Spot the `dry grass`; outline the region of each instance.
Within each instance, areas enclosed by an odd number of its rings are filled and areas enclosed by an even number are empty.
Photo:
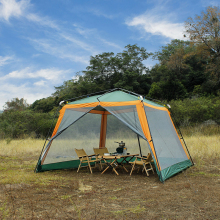
[[[36,139],[26,138],[28,139],[14,140],[0,140],[0,156],[20,157],[22,157],[22,158],[26,156],[30,157],[31,156],[35,156],[39,155],[43,146],[44,142],[44,140],[40,139]]]
[[[46,172],[42,179],[36,179],[36,175],[34,172],[34,168],[36,164],[41,151],[44,144],[44,140],[35,139],[31,139],[13,140],[9,141],[5,140],[0,140],[0,158],[4,158],[4,162],[0,161],[0,168],[1,174],[0,183],[6,184],[7,183],[12,183],[31,182],[43,184],[56,180],[56,176],[50,176]],[[190,153],[194,161],[198,166],[220,158],[220,135],[204,136],[195,135],[184,138]],[[136,143],[132,140],[128,139],[127,143],[131,146]],[[132,153],[137,153],[138,149],[137,148],[132,149],[130,146],[129,151],[132,151]],[[109,142],[114,142],[114,139]],[[133,152],[136,149],[137,151]],[[16,171],[19,170],[19,172]]]
[[[121,169],[119,177],[110,171],[102,175],[95,169],[92,176],[85,168],[77,174],[76,170],[67,170],[38,173],[33,172],[43,145],[45,140],[28,139],[22,140],[4,140],[0,141],[0,219],[112,219],[147,219],[166,219],[218,219],[220,214],[219,209],[220,200],[219,183],[220,183],[219,164],[220,155],[219,148],[219,142],[220,136],[215,135],[211,136],[187,136],[185,140],[192,156],[198,166],[198,161],[208,161],[214,157],[216,159],[215,166],[209,167],[199,164],[201,168],[195,166],[185,172],[167,180],[164,185],[160,183],[157,176],[152,174],[148,177],[140,173],[134,173],[131,177]],[[212,186],[208,187],[211,182]]]
[[[212,160],[213,159],[220,158],[220,135],[207,136],[203,136],[195,135],[197,136],[186,137],[185,140],[192,158],[201,159],[201,160],[204,159]]]
[[[202,136],[197,132],[194,136],[189,136],[183,137],[186,143],[192,157],[198,159],[203,159],[220,158],[220,135]],[[0,156],[17,157],[22,158],[29,157],[33,157],[38,158],[44,144],[44,140],[37,139],[33,139],[29,138],[31,139],[11,140],[12,141],[2,140],[0,142]],[[126,145],[131,153],[137,153],[138,148],[137,144],[137,140],[131,139],[127,139]],[[79,146],[84,146],[85,151],[91,151],[92,154],[92,147],[97,147],[97,141],[95,141],[95,145],[90,139],[90,144],[93,144],[91,147],[88,143],[84,144],[78,141],[76,145]],[[114,148],[110,150],[114,150],[118,145],[114,143],[113,139],[106,143],[110,146],[106,146],[110,149],[113,144]],[[136,146],[134,149],[130,146]],[[144,141],[141,144],[143,147]],[[145,149],[148,146],[144,146]],[[132,151],[137,150],[134,152]],[[108,144],[111,143],[111,147],[110,144]]]

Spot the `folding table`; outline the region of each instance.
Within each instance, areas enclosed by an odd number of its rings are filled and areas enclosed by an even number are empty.
[[[100,174],[102,174],[111,167],[112,167],[114,172],[118,175],[119,175],[115,168],[119,166],[123,167],[123,168],[127,173],[128,171],[124,165],[124,163],[129,163],[129,161],[133,159],[133,157],[140,155],[138,154],[128,155],[124,155],[116,154],[118,155],[113,155],[105,156],[107,155],[99,156],[98,157],[99,159],[103,159],[104,160],[106,164],[108,164],[107,168]],[[111,160],[111,162],[106,161],[108,160]],[[123,159],[120,161],[118,160]]]

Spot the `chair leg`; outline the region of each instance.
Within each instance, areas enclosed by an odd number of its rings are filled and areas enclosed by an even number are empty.
[[[152,170],[152,171],[154,175],[154,171],[151,163],[150,162],[150,166]]]
[[[146,168],[145,164],[143,164],[144,169],[147,175],[148,177],[149,175],[149,174]]]
[[[81,162],[83,161],[80,161],[80,164],[79,164],[77,172],[78,172],[81,166]]]
[[[132,167],[130,174],[131,175],[135,166],[135,164],[133,164]]]
[[[101,167],[100,172],[103,168],[102,167],[102,162],[100,160],[100,169]]]
[[[92,169],[89,161],[88,162],[89,168],[91,173],[92,173]]]

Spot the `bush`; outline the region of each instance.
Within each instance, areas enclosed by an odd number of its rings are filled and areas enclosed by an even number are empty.
[[[177,125],[181,126],[185,126],[194,125],[200,123],[200,124],[210,120],[214,121],[216,124],[220,125],[220,99],[217,97],[211,98],[213,97],[200,97],[198,98],[179,100],[176,101],[172,100],[169,104],[171,105],[171,109],[172,117],[175,118]]]
[[[27,110],[23,111],[19,111],[9,110],[10,111],[6,111],[0,115],[0,138],[21,138],[27,136],[34,136],[38,138],[41,137],[46,137],[53,120],[53,114],[47,113],[34,113],[33,111]],[[53,131],[53,126],[52,129]]]

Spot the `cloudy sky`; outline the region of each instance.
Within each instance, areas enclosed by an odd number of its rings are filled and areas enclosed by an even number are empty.
[[[90,57],[105,52],[114,52],[115,54],[122,51],[127,44],[136,44],[141,47],[145,47],[148,52],[155,52],[168,43],[173,39],[183,39],[184,23],[188,17],[193,17],[198,14],[208,6],[220,6],[219,0],[186,0],[182,1],[178,0],[78,0],[0,0],[0,111],[5,103],[5,102],[17,97],[26,99],[29,104],[33,103],[37,99],[45,98],[51,95],[55,91],[54,86],[62,85],[64,81],[74,78],[76,73],[85,69],[89,62]],[[145,64],[151,68],[155,61],[147,60]]]

